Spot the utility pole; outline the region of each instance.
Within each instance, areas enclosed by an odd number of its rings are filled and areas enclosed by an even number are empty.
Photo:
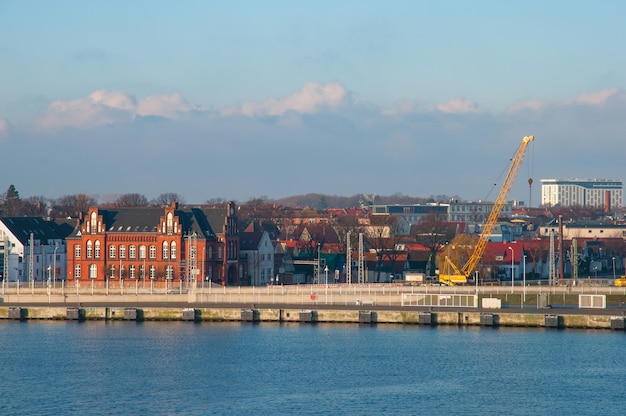
[[[562,215],[559,215],[558,222],[559,220],[559,281],[562,281],[564,278],[564,252],[563,229],[563,219]]]

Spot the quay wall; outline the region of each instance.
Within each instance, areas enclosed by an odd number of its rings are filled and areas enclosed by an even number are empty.
[[[617,329],[624,330],[624,316],[616,317],[586,313],[567,314],[552,310],[553,315],[534,311],[515,313],[504,312],[500,310],[488,313],[475,311],[451,310],[439,310],[432,312],[409,310],[387,310],[383,309],[369,310],[361,308],[347,309],[325,309],[321,307],[303,309],[295,308],[267,308],[243,309],[239,307],[205,307],[195,308],[118,306],[114,307],[89,307],[29,306],[16,307],[0,306],[0,320],[66,320],[70,321],[81,320],[180,321],[211,322],[262,322],[384,324],[478,326],[487,327],[545,327],[560,328]]]

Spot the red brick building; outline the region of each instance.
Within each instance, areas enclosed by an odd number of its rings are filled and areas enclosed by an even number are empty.
[[[239,237],[235,203],[229,202],[225,208],[179,208],[177,203],[162,207],[105,208],[91,207],[85,217],[80,219],[73,234],[67,237],[67,262],[68,280],[85,282],[96,281],[103,282],[111,279],[156,281],[173,280],[204,280],[227,285],[243,285],[245,275],[244,264],[239,262]]]

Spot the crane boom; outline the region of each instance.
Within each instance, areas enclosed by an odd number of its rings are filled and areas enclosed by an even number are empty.
[[[452,269],[455,274],[447,275],[440,274],[440,282],[447,285],[463,284],[467,282],[467,278],[471,275],[481,259],[484,253],[489,238],[505,204],[509,193],[516,178],[524,158],[529,143],[534,140],[534,136],[525,136],[518,148],[515,155],[512,159],[511,165],[488,218],[484,226],[476,246],[472,254],[468,260],[460,269],[446,256],[446,262]]]

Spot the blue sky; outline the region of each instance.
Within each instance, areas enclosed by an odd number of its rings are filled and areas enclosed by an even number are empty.
[[[164,192],[176,192],[195,204],[214,198],[244,200],[260,196],[275,198],[312,192],[346,196],[361,193],[458,196],[470,200],[496,198],[493,189],[523,136],[533,134],[537,137],[510,197],[529,201],[528,176],[535,178],[531,203],[539,203],[541,178],[599,178],[624,179],[623,156],[626,152],[626,56],[623,52],[625,2],[379,1],[220,1],[0,1],[0,153],[4,164],[0,190],[14,183],[21,195],[55,197],[83,192],[105,199],[115,194],[137,192],[152,198]]]

